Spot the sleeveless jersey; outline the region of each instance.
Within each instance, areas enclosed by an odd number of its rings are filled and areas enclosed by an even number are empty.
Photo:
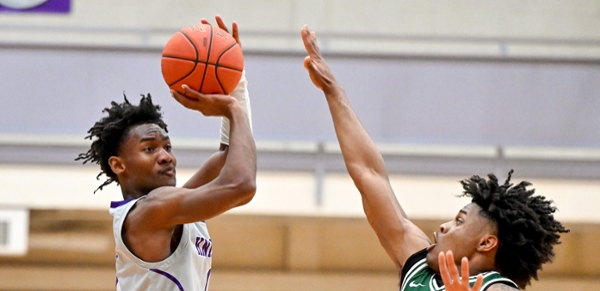
[[[111,202],[110,212],[113,217],[113,231],[116,247],[116,291],[145,291],[149,290],[164,291],[201,291],[208,290],[211,269],[212,255],[212,245],[205,222],[192,223],[183,225],[183,229],[181,239],[175,251],[167,258],[159,262],[145,262],[129,251],[122,238],[122,227],[128,213],[139,199]]]
[[[441,279],[441,276],[438,275],[428,266],[426,261],[427,251],[424,249],[412,255],[407,261],[402,270],[402,276],[401,280],[400,291],[444,291],[445,287]],[[485,291],[493,284],[500,283],[519,289],[517,285],[511,280],[501,276],[497,271],[490,271],[482,274],[483,276],[483,283],[480,290]],[[478,276],[470,276],[469,281],[472,287],[477,277]]]

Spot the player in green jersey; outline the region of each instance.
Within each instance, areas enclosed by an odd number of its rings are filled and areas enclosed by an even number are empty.
[[[304,64],[314,85],[324,92],[333,120],[334,125],[348,172],[361,194],[365,213],[371,226],[375,231],[382,245],[401,273],[401,290],[409,291],[444,290],[448,291],[513,290],[526,287],[545,263],[549,262],[554,255],[553,246],[559,243],[560,233],[569,232],[553,216],[556,208],[542,196],[534,196],[534,190],[526,188],[532,184],[525,182],[514,185],[510,183],[512,170],[504,183],[498,183],[498,179],[490,173],[488,180],[477,176],[463,180],[464,196],[471,197],[471,202],[458,211],[454,219],[441,225],[439,230],[433,234],[433,243],[425,233],[409,220],[399,203],[389,182],[388,175],[382,156],[353,111],[343,89],[337,81],[322,56],[317,43],[316,35],[305,26],[301,32],[307,55]]]

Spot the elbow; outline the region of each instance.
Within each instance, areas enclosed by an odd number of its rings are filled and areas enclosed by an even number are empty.
[[[236,183],[235,188],[238,193],[239,201],[238,206],[244,205],[248,203],[253,199],[256,192],[256,182],[255,178],[247,177],[249,178],[242,179]]]

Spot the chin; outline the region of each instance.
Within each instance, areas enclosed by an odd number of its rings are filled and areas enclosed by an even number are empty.
[[[163,187],[168,186],[172,186],[172,187],[176,186],[176,179],[174,178],[171,178],[167,179],[162,179],[156,182],[155,188]]]
[[[170,180],[169,180],[166,185],[163,186],[174,186],[172,187],[176,186],[176,179],[174,178]]]

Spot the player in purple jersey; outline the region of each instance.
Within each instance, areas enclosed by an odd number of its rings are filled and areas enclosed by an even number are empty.
[[[526,181],[513,186],[510,182],[511,171],[507,180],[502,185],[494,175],[489,174],[489,180],[476,176],[463,180],[464,196],[472,198],[471,202],[458,211],[454,219],[441,225],[438,231],[433,234],[433,244],[424,232],[410,221],[398,201],[390,184],[383,158],[351,107],[343,89],[322,56],[317,43],[316,35],[305,26],[301,32],[307,55],[304,64],[314,85],[324,92],[333,120],[336,133],[348,171],[361,195],[366,216],[384,248],[402,275],[401,289],[418,291],[431,290],[463,291],[472,290],[515,290],[526,287],[545,263],[549,262],[554,255],[553,246],[559,243],[560,233],[569,232],[553,216],[556,208],[542,196],[533,196],[534,190],[526,188],[531,185]]]
[[[100,164],[101,173],[109,177],[98,189],[113,182],[119,183],[125,201],[113,202],[111,208],[116,246],[117,290],[206,290],[208,286],[212,254],[212,245],[204,221],[235,207],[248,203],[254,196],[256,189],[256,150],[249,119],[249,105],[244,76],[231,96],[202,94],[183,85],[187,97],[171,90],[174,99],[188,109],[195,110],[206,116],[221,116],[223,120],[221,149],[211,156],[201,168],[181,187],[176,187],[176,167],[177,163],[159,106],[153,104],[150,95],[142,97],[139,105],[132,105],[126,98],[124,103],[112,102],[111,107],[104,110],[107,114],[90,129],[88,138],[93,140],[90,150],[80,155],[78,159]],[[239,43],[237,23],[233,22],[232,35]],[[227,30],[221,18],[217,15],[217,24],[223,29]]]

